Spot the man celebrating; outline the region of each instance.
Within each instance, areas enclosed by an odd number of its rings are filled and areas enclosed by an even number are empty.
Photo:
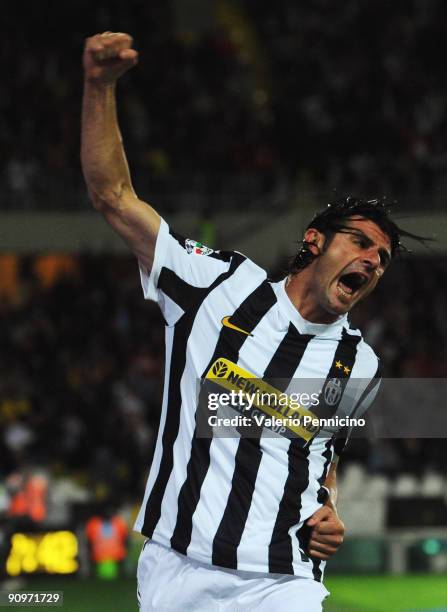
[[[325,435],[275,435],[265,427],[255,436],[216,437],[211,427],[201,435],[198,431],[197,381],[203,382],[211,373],[232,368],[248,378],[276,381],[276,390],[289,391],[293,380],[319,380],[319,404],[311,409],[317,417],[360,414],[366,410],[375,396],[379,382],[377,357],[347,320],[348,311],[373,290],[399,246],[399,236],[405,234],[388,217],[388,211],[381,200],[340,199],[315,216],[304,235],[303,246],[291,264],[288,277],[279,283],[268,282],[265,271],[238,252],[215,251],[173,232],[150,206],[139,199],[133,189],[116,117],[115,87],[117,79],[138,62],[138,55],[128,34],[107,32],[87,39],[84,55],[85,82],[82,127],[82,166],[93,205],[125,240],[138,258],[144,297],[158,302],[166,323],[166,370],[162,414],[156,449],[136,527],[147,537],[138,565],[138,591],[141,610],[233,611],[237,610],[318,612],[328,592],[321,583],[325,563],[343,541],[344,527],[336,512],[336,462],[346,439],[345,431],[332,430]]]

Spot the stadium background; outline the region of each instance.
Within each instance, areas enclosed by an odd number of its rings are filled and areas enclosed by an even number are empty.
[[[84,37],[105,30],[130,32],[141,55],[140,65],[119,83],[120,120],[136,189],[179,231],[213,246],[241,250],[279,275],[308,217],[335,194],[385,195],[400,202],[396,211],[406,227],[439,236],[436,245],[395,262],[374,295],[353,316],[382,359],[386,377],[433,378],[447,376],[447,289],[445,273],[447,131],[445,66],[447,5],[439,0],[383,1],[276,0],[191,0],[104,2],[29,3],[18,0],[2,12],[5,33],[0,40],[3,93],[0,99],[1,184],[0,203],[0,502],[2,590],[15,588],[65,590],[65,610],[134,610],[134,570],[141,539],[129,532],[123,561],[94,564],[85,527],[97,515],[107,528],[111,517],[120,517],[129,528],[142,495],[158,424],[162,379],[163,325],[155,307],[142,299],[136,263],[88,203],[79,165],[79,125],[82,85],[81,54]],[[340,468],[340,512],[348,527],[347,541],[328,568],[328,584],[334,593],[325,610],[347,612],[447,610],[447,522],[446,445],[442,439],[352,441]],[[26,533],[11,553],[11,536]],[[119,522],[120,538],[127,529]]]

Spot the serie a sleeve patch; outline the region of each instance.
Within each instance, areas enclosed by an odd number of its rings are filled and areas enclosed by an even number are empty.
[[[199,255],[203,255],[207,256],[213,254],[214,250],[204,245],[203,244],[192,239],[185,239],[185,248],[188,254]]]

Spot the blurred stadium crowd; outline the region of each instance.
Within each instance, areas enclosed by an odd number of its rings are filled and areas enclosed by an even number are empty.
[[[83,257],[65,260],[67,272],[54,284],[44,287],[39,272],[48,261],[22,260],[22,278],[12,303],[2,301],[0,331],[2,349],[0,395],[0,417],[3,434],[1,442],[2,470],[4,477],[18,469],[25,470],[40,466],[56,476],[73,475],[93,494],[91,501],[115,501],[121,505],[135,500],[135,493],[141,490],[145,476],[145,467],[150,461],[161,405],[164,330],[156,309],[145,304],[135,283],[137,276],[134,266],[130,274],[128,260]]]
[[[150,196],[169,194],[169,204],[186,192],[216,193],[223,189],[231,195],[226,206],[238,205],[236,194],[241,192],[278,194],[300,181],[350,188],[357,193],[370,191],[428,198],[442,190],[447,163],[446,78],[442,59],[447,52],[444,30],[447,8],[442,0],[414,0],[407,2],[348,0],[342,4],[321,0],[301,2],[253,0],[215,2],[217,18],[204,28],[184,29],[178,19],[180,0],[145,2],[137,0],[60,3],[50,0],[32,4],[17,0],[3,16],[6,34],[0,42],[4,68],[4,94],[0,102],[0,147],[9,154],[2,159],[2,206],[73,207],[85,202],[79,168],[79,112],[82,87],[80,61],[84,37],[107,29],[131,32],[143,59],[136,71],[120,85],[120,109],[126,144],[137,186]]]
[[[164,325],[155,305],[144,300],[139,286],[137,265],[133,259],[107,256],[64,256],[52,281],[43,275],[52,258],[45,257],[21,259],[17,292],[8,300],[3,298],[0,313],[0,342],[1,346],[0,419],[3,434],[0,441],[2,481],[15,471],[40,466],[56,477],[71,475],[91,494],[91,501],[123,505],[135,503],[142,493],[155,439],[161,407]],[[446,260],[410,258],[393,265],[374,294],[361,307],[354,318],[383,360],[384,375],[390,377],[447,377],[447,362],[444,349],[447,339],[447,288],[441,281]],[[437,441],[421,440],[376,441],[368,445],[362,440],[353,440],[347,457],[361,461],[370,472],[391,475],[407,472],[422,476],[427,470],[441,472],[447,461],[447,448],[441,439]],[[431,317],[427,317],[426,296],[431,296]]]

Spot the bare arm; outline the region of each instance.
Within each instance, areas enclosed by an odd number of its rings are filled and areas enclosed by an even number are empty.
[[[345,529],[342,521],[338,516],[336,508],[337,493],[336,480],[336,471],[337,463],[333,462],[330,466],[324,485],[329,491],[329,496],[322,508],[316,511],[307,522],[308,526],[312,527],[308,548],[310,555],[316,559],[327,560],[336,552],[343,541]]]
[[[338,492],[337,491],[337,481],[336,476],[337,462],[335,461],[330,464],[330,465],[324,485],[329,491],[329,497],[325,504],[335,509],[336,505]]]
[[[131,48],[132,40],[128,34],[107,32],[87,39],[84,52],[84,92],[82,112],[81,157],[83,171],[90,197],[95,208],[102,213],[111,226],[127,243],[143,265],[147,268],[151,268],[157,235],[160,225],[160,217],[153,208],[138,198],[134,191],[118,125],[115,92],[117,79],[138,62],[138,53]]]

